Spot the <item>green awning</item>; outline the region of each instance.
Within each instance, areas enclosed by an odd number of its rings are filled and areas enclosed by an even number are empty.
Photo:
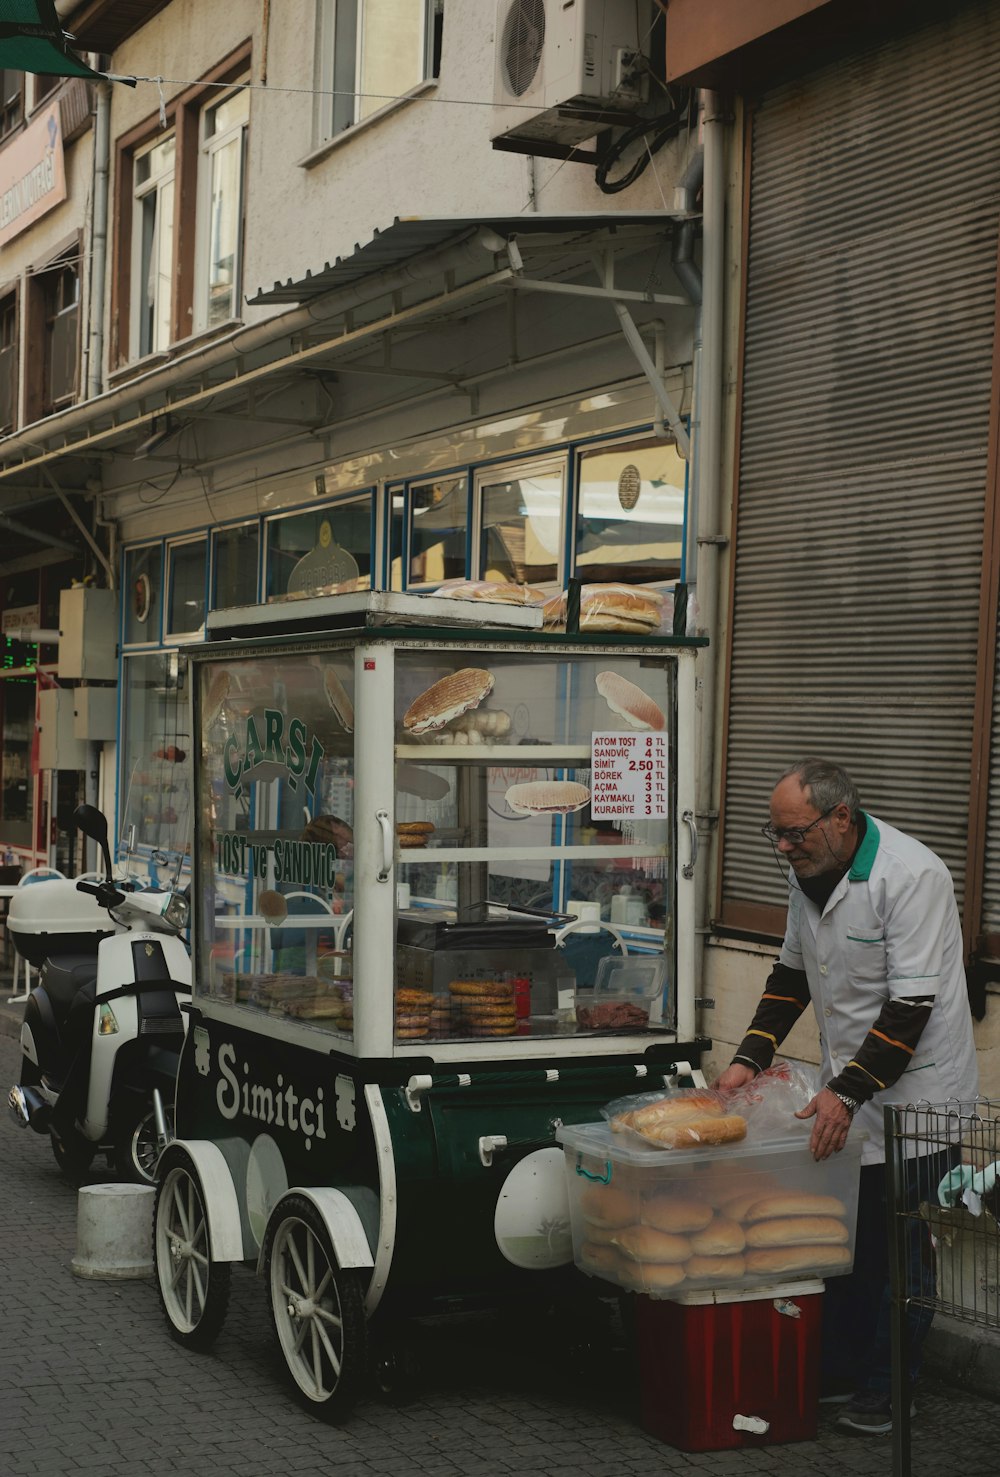
[[[94,71],[77,58],[69,49],[69,36],[63,30],[55,11],[54,0],[0,0],[0,67],[7,70],[53,75],[97,79],[104,75]]]

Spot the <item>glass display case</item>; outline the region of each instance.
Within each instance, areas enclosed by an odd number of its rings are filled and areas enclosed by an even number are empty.
[[[266,1013],[270,1029],[304,1041],[334,1038],[346,1053],[380,1056],[431,1055],[435,1059],[604,1052],[612,1037],[670,1040],[693,1030],[692,885],[677,856],[682,815],[693,812],[691,722],[694,643],[682,638],[555,636],[532,630],[414,630],[395,609],[423,614],[421,596],[380,597],[395,604],[382,627],[212,646],[196,654],[197,819],[196,997],[248,1020]],[[536,611],[517,610],[516,620],[537,620]]]

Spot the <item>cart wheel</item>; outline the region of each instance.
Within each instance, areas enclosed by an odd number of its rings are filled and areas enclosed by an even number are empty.
[[[87,1175],[97,1150],[97,1146],[72,1132],[67,1133],[65,1138],[61,1137],[54,1131],[50,1129],[50,1141],[54,1157],[63,1175],[72,1186],[77,1187]]]
[[[157,1188],[153,1219],[153,1256],[161,1305],[172,1336],[181,1344],[201,1350],[210,1346],[221,1329],[227,1313],[230,1287],[230,1263],[213,1260],[205,1204],[196,1172],[185,1155],[175,1151],[165,1162]]]
[[[150,1102],[144,1102],[140,1109],[121,1124],[114,1137],[114,1158],[116,1173],[125,1181],[146,1185],[155,1184],[160,1153],[154,1109]],[[163,1104],[168,1134],[172,1136],[174,1124],[172,1106]]]
[[[323,1220],[308,1200],[293,1195],[281,1204],[268,1231],[265,1246],[265,1264],[271,1317],[286,1367],[298,1397],[310,1410],[331,1423],[344,1419],[355,1401],[367,1367],[367,1332],[361,1280],[356,1271],[338,1267]]]

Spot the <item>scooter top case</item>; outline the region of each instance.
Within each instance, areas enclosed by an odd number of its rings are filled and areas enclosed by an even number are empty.
[[[10,900],[7,929],[17,951],[31,966],[40,968],[48,956],[90,955],[95,958],[101,940],[121,931],[93,896],[77,890],[76,882],[67,878],[30,883],[18,888]]]

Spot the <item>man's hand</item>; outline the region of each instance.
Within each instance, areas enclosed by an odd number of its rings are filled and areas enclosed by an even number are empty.
[[[833,1092],[825,1087],[815,1095],[807,1106],[794,1115],[800,1119],[815,1118],[809,1146],[813,1156],[817,1161],[826,1159],[843,1148],[851,1125],[852,1116],[849,1110]]]
[[[732,1091],[742,1087],[753,1080],[757,1074],[751,1066],[741,1063],[733,1063],[720,1074],[709,1086],[721,1092]]]

